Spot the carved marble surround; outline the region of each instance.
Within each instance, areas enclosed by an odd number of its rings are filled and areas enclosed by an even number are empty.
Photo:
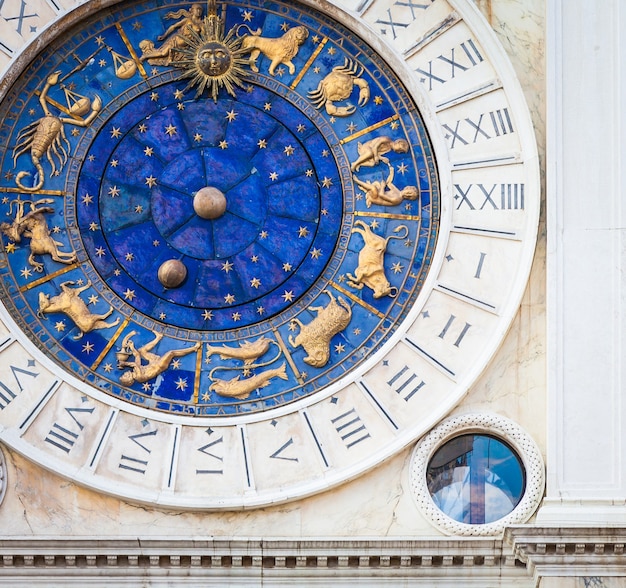
[[[545,487],[545,466],[539,450],[533,440],[517,425],[512,421],[493,414],[474,414],[470,413],[446,420],[433,429],[417,444],[412,457],[411,470],[411,486],[419,509],[436,527],[453,536],[498,536],[510,525],[526,522],[537,509],[542,499]],[[524,494],[519,503],[509,514],[491,523],[485,524],[466,524],[453,519],[446,515],[434,504],[426,481],[428,465],[436,450],[445,443],[458,436],[469,433],[476,434],[494,435],[514,448],[524,465],[526,480]]]

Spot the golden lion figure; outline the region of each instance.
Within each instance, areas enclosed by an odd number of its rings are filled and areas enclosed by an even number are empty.
[[[259,72],[256,61],[261,53],[271,61],[268,72],[269,70],[270,75],[275,75],[275,69],[278,65],[283,64],[287,66],[290,74],[295,74],[295,66],[292,62],[298,52],[299,48],[305,41],[308,37],[309,33],[307,29],[303,26],[297,26],[287,31],[282,37],[276,38],[269,38],[260,36],[261,30],[256,31],[249,35],[245,35],[242,40],[241,49],[242,52],[250,51],[249,63],[252,70],[257,73]]]
[[[289,335],[288,339],[290,344],[294,347],[302,346],[307,354],[303,362],[315,367],[322,367],[327,364],[330,358],[330,345],[332,337],[346,328],[352,319],[352,310],[349,304],[340,296],[335,299],[330,290],[323,291],[331,300],[327,306],[309,307],[310,312],[316,312],[315,318],[305,325],[297,318],[292,319],[292,324],[299,327],[300,331],[296,337]]]

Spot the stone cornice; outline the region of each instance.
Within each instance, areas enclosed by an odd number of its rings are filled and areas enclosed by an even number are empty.
[[[222,585],[226,577],[230,586],[242,586],[261,578],[270,585],[294,579],[323,584],[331,580],[335,586],[348,585],[356,581],[362,586],[396,585],[399,581],[410,580],[414,586],[431,586],[435,578],[438,586],[453,587],[462,581],[464,587],[505,586],[537,586],[542,577],[621,576],[626,568],[626,527],[541,527],[525,525],[508,527],[503,539],[467,538],[317,538],[299,539],[266,538],[159,538],[37,537],[0,537],[0,586],[67,585],[68,579],[83,586],[116,586],[127,585],[135,579],[168,580],[184,577],[186,586]]]
[[[511,546],[516,559],[526,564],[537,585],[541,577],[611,576],[624,576],[626,568],[626,555],[623,550],[626,543],[626,526],[614,527],[541,527],[525,525],[510,527],[505,531],[504,542]]]
[[[90,537],[66,539],[61,537],[34,538],[22,537],[0,537],[0,585],[32,585],[32,580],[54,582],[71,576],[86,586],[95,585],[106,577],[108,586],[115,586],[117,580],[128,583],[130,578],[186,578],[186,585],[194,585],[192,580],[197,579],[204,586],[228,577],[229,585],[236,586],[257,578],[283,580],[293,578],[306,578],[312,582],[323,582],[332,578],[333,584],[340,585],[358,580],[359,585],[392,585],[403,579],[411,579],[417,585],[438,578],[453,587],[462,577],[464,586],[484,587],[486,581],[497,587],[503,578],[524,582],[528,578],[524,565],[515,560],[509,547],[498,539],[467,538],[459,539],[379,539],[375,538],[305,539],[250,539],[102,538]]]

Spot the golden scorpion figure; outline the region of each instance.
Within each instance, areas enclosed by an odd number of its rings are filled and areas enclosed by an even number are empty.
[[[17,186],[25,192],[35,192],[41,189],[44,183],[44,171],[40,160],[45,154],[51,165],[50,178],[57,173],[57,166],[53,158],[54,155],[59,166],[59,173],[67,161],[71,147],[64,130],[64,124],[69,124],[81,127],[86,127],[94,120],[102,106],[102,102],[98,95],[94,96],[93,103],[88,99],[82,96],[70,106],[68,113],[76,118],[54,116],[50,111],[46,101],[48,90],[59,82],[60,70],[49,76],[40,95],[39,100],[45,116],[23,128],[18,135],[16,145],[13,151],[14,168],[18,157],[30,150],[31,161],[37,170],[38,178],[37,185],[29,187],[21,183],[22,178],[29,176],[31,172],[23,171],[19,172],[15,179]],[[81,117],[91,111],[85,119]]]

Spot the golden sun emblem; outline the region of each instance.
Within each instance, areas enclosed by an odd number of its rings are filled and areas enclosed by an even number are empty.
[[[152,40],[143,40],[139,45],[142,52],[140,59],[153,65],[172,66],[185,70],[182,78],[192,78],[186,88],[197,87],[196,99],[208,88],[215,102],[222,86],[233,97],[235,86],[243,86],[242,78],[246,76],[243,66],[249,61],[240,56],[247,50],[241,48],[242,38],[236,32],[242,25],[234,27],[225,36],[223,19],[217,14],[216,0],[207,0],[207,16],[202,18],[203,9],[201,4],[195,3],[189,8],[167,13],[165,19],[175,21],[157,40],[162,42],[158,48]]]
[[[242,56],[241,37],[236,35],[236,27],[231,28],[225,36],[223,19],[217,15],[216,0],[208,0],[207,5],[207,15],[197,27],[189,27],[184,37],[185,44],[177,49],[177,58],[172,61],[172,65],[186,70],[182,77],[191,79],[187,88],[197,87],[196,99],[207,89],[215,102],[220,89],[224,88],[232,97],[236,86],[243,87],[243,79],[246,75],[243,65],[249,61]]]

